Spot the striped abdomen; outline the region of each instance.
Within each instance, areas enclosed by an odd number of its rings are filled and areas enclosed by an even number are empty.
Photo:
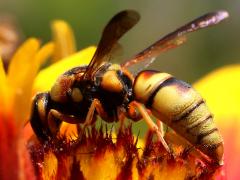
[[[153,115],[166,124],[187,140],[198,149],[205,154],[215,161],[220,162],[222,161],[223,153],[223,140],[220,134],[213,121],[213,117],[201,96],[188,84],[182,81],[178,80],[171,75],[166,73],[162,73],[155,71],[143,71],[139,73],[135,80],[133,89],[135,98],[138,101],[146,105],[152,111]]]

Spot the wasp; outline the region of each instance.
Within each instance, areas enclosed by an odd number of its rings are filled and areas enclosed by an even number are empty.
[[[76,67],[67,71],[58,78],[50,91],[37,94],[34,98],[32,112],[30,119],[31,125],[36,135],[40,141],[44,141],[48,140],[57,134],[63,121],[74,124],[78,124],[89,125],[95,122],[97,116],[107,122],[122,121],[125,117],[134,121],[138,121],[143,118],[151,130],[155,132],[165,148],[169,151],[168,146],[164,139],[159,127],[151,118],[149,111],[159,120],[174,130],[175,132],[183,137],[205,155],[206,155],[216,162],[222,161],[223,155],[223,140],[218,130],[213,121],[213,117],[206,105],[203,99],[189,84],[177,79],[170,74],[153,70],[139,70],[136,75],[128,70],[134,65],[143,62],[146,66],[152,62],[159,54],[163,52],[179,46],[186,41],[186,34],[218,23],[229,16],[226,11],[219,11],[206,14],[190,22],[168,34],[133,57],[120,64],[112,64],[110,61],[118,44],[118,40],[139,21],[140,17],[137,11],[131,10],[124,10],[113,17],[105,27],[95,53],[88,66],[84,66]]]

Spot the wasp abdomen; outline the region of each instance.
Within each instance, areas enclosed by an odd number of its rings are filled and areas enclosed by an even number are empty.
[[[213,121],[213,118],[208,108],[199,93],[194,90],[190,85],[182,81],[178,80],[171,75],[166,73],[162,73],[155,71],[143,71],[139,73],[135,80],[134,87],[134,95],[137,101],[144,103],[152,112],[159,119],[170,127],[196,147],[205,154],[215,160],[219,162],[222,160],[223,152],[223,140],[220,134]]]

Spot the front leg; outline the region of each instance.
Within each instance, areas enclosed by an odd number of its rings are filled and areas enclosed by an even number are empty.
[[[51,106],[52,102],[49,93],[41,93],[36,95],[33,101],[33,106],[32,113],[30,119],[30,123],[32,127],[34,132],[39,140],[42,141],[46,141],[50,139],[55,136],[58,132],[60,128],[62,121],[66,121],[66,122],[74,124],[79,123],[79,120],[73,116],[65,115],[56,110]]]

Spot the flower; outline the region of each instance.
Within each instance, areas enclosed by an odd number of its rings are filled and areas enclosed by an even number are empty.
[[[58,38],[53,42],[50,42],[40,47],[40,41],[35,38],[29,38],[16,51],[10,61],[7,74],[5,71],[3,66],[3,62],[0,58],[0,80],[1,84],[0,89],[0,131],[0,137],[1,141],[0,148],[0,156],[1,160],[0,167],[0,177],[3,179],[34,179],[35,176],[30,158],[26,146],[26,142],[23,140],[25,135],[28,139],[32,132],[27,124],[26,132],[23,127],[26,124],[30,114],[31,108],[31,102],[33,91],[35,88],[34,83],[41,64],[45,63],[48,58],[54,54],[52,53],[59,54],[62,48]],[[70,59],[81,58],[88,55],[84,52],[88,51],[90,55],[88,59],[90,59],[93,53],[94,48],[90,48],[87,50],[76,54]],[[56,46],[61,49],[56,50]],[[54,25],[58,24],[56,21]]]
[[[29,155],[23,142],[22,133],[23,129],[22,128],[30,112],[31,101],[31,89],[33,82],[35,76],[38,70],[40,63],[44,61],[51,53],[53,49],[53,43],[48,43],[41,48],[38,40],[34,38],[30,38],[19,48],[12,58],[8,71],[8,74],[5,73],[2,60],[0,60],[0,75],[1,85],[0,89],[1,103],[1,108],[0,117],[1,123],[0,127],[1,135],[0,156],[2,163],[0,163],[1,175],[2,179],[23,179],[32,179],[33,175],[32,171],[28,170],[32,168],[32,166],[30,162]]]
[[[240,158],[239,154],[240,150],[240,142],[239,144],[240,133],[240,86],[238,82],[240,77],[240,67],[239,63],[234,65],[229,65],[218,69],[210,73],[194,84],[195,88],[206,98],[208,106],[213,113],[215,118],[215,122],[219,128],[222,135],[224,139],[224,149],[225,163],[227,175],[228,179],[240,179],[239,170],[239,166]]]
[[[90,47],[75,53],[75,47],[74,36],[72,30],[64,21],[59,20],[54,22],[52,26],[53,36],[53,41],[46,44],[40,48],[40,43],[38,39],[31,38],[24,42],[18,49],[10,62],[8,73],[5,72],[1,60],[0,69],[0,96],[1,101],[0,118],[0,136],[1,140],[0,149],[0,176],[4,179],[58,179],[62,178],[71,179],[162,179],[171,178],[169,179],[205,178],[224,177],[224,169],[209,162],[197,151],[183,139],[172,131],[166,132],[165,139],[173,152],[167,152],[162,145],[162,144],[154,139],[154,135],[150,132],[146,135],[145,144],[137,137],[132,134],[131,125],[124,126],[115,132],[108,128],[94,126],[84,129],[79,126],[64,123],[59,135],[43,143],[38,141],[28,123],[25,127],[31,111],[31,99],[37,92],[48,91],[60,74],[73,67],[83,64],[88,64],[95,51],[95,47]],[[54,60],[53,64],[38,72],[39,68],[50,57]]]

